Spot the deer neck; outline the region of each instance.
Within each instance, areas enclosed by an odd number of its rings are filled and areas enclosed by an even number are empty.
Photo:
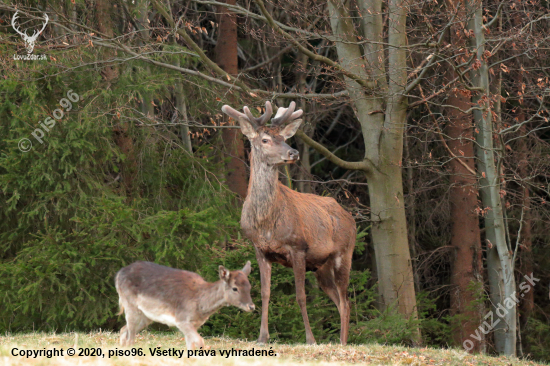
[[[224,291],[225,283],[221,280],[213,283],[209,283],[207,287],[203,289],[199,297],[199,309],[203,316],[209,316],[218,310],[222,307],[227,305],[227,302],[225,298],[225,293]]]
[[[249,207],[253,212],[252,219],[257,222],[261,222],[272,217],[278,210],[280,203],[278,199],[279,193],[278,166],[270,166],[265,163],[260,155],[252,149],[251,156],[251,171],[247,196],[245,200],[250,203]]]

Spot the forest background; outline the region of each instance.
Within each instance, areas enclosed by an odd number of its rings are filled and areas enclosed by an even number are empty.
[[[300,163],[281,168],[281,181],[298,191],[333,197],[355,216],[358,233],[349,290],[351,301],[350,343],[421,344],[550,360],[549,246],[550,203],[550,125],[548,119],[550,6],[547,1],[357,0],[244,1],[186,0],[55,0],[0,3],[0,332],[120,329],[114,275],[122,267],[138,259],[195,271],[214,282],[219,263],[234,269],[255,258],[252,244],[240,236],[240,209],[247,190],[249,144],[219,109],[226,103],[240,110],[246,104],[259,116],[267,99],[285,108],[293,99],[304,111],[304,126],[290,142],[300,151]],[[274,265],[270,314],[270,336],[279,342],[303,342],[306,338],[294,292],[292,270]],[[308,310],[315,337],[321,342],[338,341],[338,311],[308,273]],[[200,333],[256,340],[260,316],[228,308],[213,316]],[[523,294],[494,329],[486,316],[517,294]],[[28,53],[22,34],[38,33],[45,23],[44,13],[49,17],[31,53],[45,56],[43,60],[20,59]],[[253,298],[259,303],[259,274],[256,267],[252,274]],[[525,291],[525,276],[538,279]]]

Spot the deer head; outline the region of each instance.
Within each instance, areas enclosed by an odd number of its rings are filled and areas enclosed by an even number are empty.
[[[239,112],[227,105],[222,106],[222,111],[231,117],[238,120],[243,134],[249,139],[254,150],[267,165],[291,164],[299,160],[299,152],[285,143],[285,140],[293,136],[296,132],[303,120],[297,118],[303,114],[302,109],[295,111],[296,103],[291,101],[289,108],[279,108],[269,127],[265,125],[271,117],[273,110],[270,102],[266,100],[266,111],[262,116],[255,118],[247,106],[243,107],[244,113]]]
[[[23,39],[26,44],[27,53],[30,54],[32,53],[38,36],[42,33],[45,28],[47,24],[49,19],[46,13],[44,15],[45,22],[40,30],[38,31],[35,30],[32,36],[27,36],[26,31],[23,33],[21,32],[15,22],[18,17],[18,11],[12,16],[12,21],[11,23],[13,28],[18,34],[22,36]]]
[[[247,262],[241,271],[230,271],[220,264],[219,269],[219,276],[222,281],[224,281],[224,297],[228,304],[238,307],[248,312],[253,311],[255,307],[252,301],[250,293],[251,286],[249,282],[248,277],[251,271],[251,262],[247,260]]]

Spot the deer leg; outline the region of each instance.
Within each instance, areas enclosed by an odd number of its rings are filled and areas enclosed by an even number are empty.
[[[335,278],[339,296],[340,304],[339,310],[341,319],[341,335],[340,340],[342,345],[346,345],[348,339],[350,315],[350,308],[348,294],[348,289],[353,250],[353,245],[347,254],[341,257],[341,261],[339,266],[335,268]]]
[[[136,335],[137,334],[142,330],[144,329],[153,322],[154,321],[152,321],[144,315],[142,315],[140,322],[136,328],[135,331]]]
[[[348,336],[350,311],[349,302],[347,295],[347,291],[349,276],[349,270],[346,278],[345,268],[340,271],[336,270],[338,278],[342,284],[337,286],[335,279],[335,263],[331,260],[318,269],[316,273],[315,273],[321,289],[334,301],[338,309],[341,321],[341,335],[340,339],[342,345],[346,345]]]
[[[194,349],[205,348],[204,340],[197,331],[193,325],[187,322],[181,322],[175,325],[184,335],[186,343],[187,350]]]
[[[294,271],[296,291],[296,295],[297,301],[300,307],[304,323],[306,334],[306,344],[314,344],[316,343],[311,329],[307,313],[306,301],[305,284],[305,276],[306,268],[305,253],[298,252],[300,253],[292,253],[292,266]]]
[[[127,331],[127,327],[126,325],[122,327],[120,331],[120,344],[122,347],[126,346],[127,339],[128,337]]]
[[[340,312],[340,299],[338,289],[335,282],[334,277],[334,263],[329,260],[314,273],[316,277],[320,287],[329,297],[335,304]]]
[[[258,343],[267,343],[269,338],[268,321],[268,314],[270,295],[271,273],[271,268],[272,264],[266,259],[264,254],[260,250],[256,248],[256,253],[257,261],[259,266],[261,281],[261,289],[262,307],[261,324],[260,335],[258,339]]]
[[[127,324],[121,329],[120,336],[120,342],[121,346],[130,346],[134,343],[135,335],[151,323],[152,321],[147,318],[139,309],[132,307],[125,307],[125,311],[126,319]]]

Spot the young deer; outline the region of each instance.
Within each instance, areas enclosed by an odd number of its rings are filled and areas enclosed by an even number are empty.
[[[280,107],[270,127],[264,126],[272,114],[272,105],[266,101],[266,113],[262,116],[256,119],[246,106],[243,114],[226,105],[222,106],[222,111],[240,122],[242,133],[246,135],[251,143],[251,170],[247,196],[243,206],[241,221],[241,227],[244,233],[254,244],[261,277],[262,313],[259,343],[267,342],[269,337],[268,328],[268,315],[271,275],[271,264],[275,262],[294,269],[297,301],[300,307],[306,331],[306,343],[311,344],[316,343],[310,327],[306,308],[305,271],[314,271],[320,287],[334,302],[339,310],[341,322],[341,344],[347,344],[350,311],[347,290],[352,258],[356,236],[356,228],[354,218],[332,198],[300,193],[292,190],[278,181],[278,165],[293,163],[299,159],[299,153],[286,144],[285,140],[293,136],[301,123],[302,110],[295,111],[295,102],[290,103],[289,109]]]
[[[126,325],[120,330],[120,340],[121,346],[131,346],[135,340],[135,335],[154,321],[176,327],[184,333],[187,349],[196,349],[204,346],[204,341],[197,331],[213,313],[224,306],[232,305],[240,308],[248,312],[253,311],[255,307],[250,296],[250,284],[247,278],[251,271],[251,264],[249,260],[242,270],[230,271],[220,265],[219,270],[220,280],[214,283],[209,283],[196,273],[163,266],[149,262],[136,262],[120,270],[116,275],[115,283],[119,298],[120,311],[118,315],[125,313]]]

